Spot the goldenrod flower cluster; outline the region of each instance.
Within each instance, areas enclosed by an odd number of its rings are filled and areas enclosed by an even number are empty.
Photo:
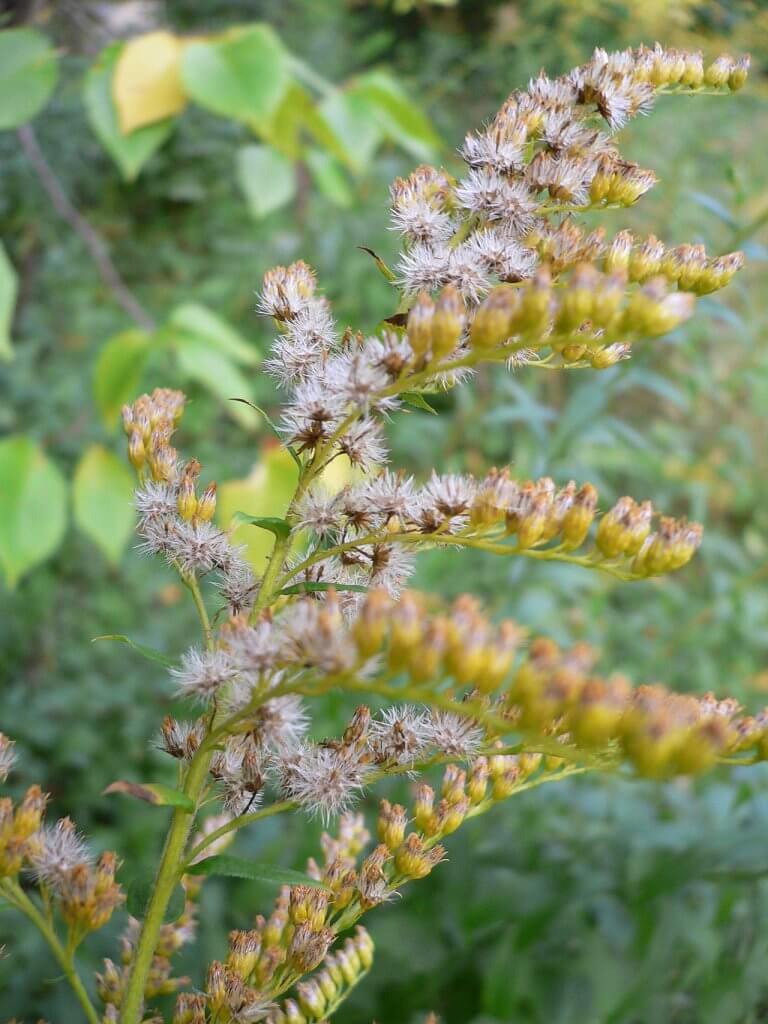
[[[372,336],[337,324],[312,270],[302,261],[271,270],[264,278],[258,311],[274,319],[279,334],[265,366],[282,392],[276,431],[297,465],[297,486],[283,516],[253,522],[275,536],[261,579],[216,519],[216,488],[195,459],[182,461],[171,440],[186,404],[183,393],[161,388],[123,408],[129,456],[139,478],[136,506],[143,550],[164,557],[191,593],[201,623],[202,639],[183,653],[168,674],[168,691],[197,705],[189,717],[163,720],[159,746],[177,762],[178,790],[124,782],[109,787],[173,806],[168,836],[143,921],[130,919],[119,965],[108,959],[97,981],[106,1024],[138,1024],[153,1012],[148,1002],[185,986],[172,972],[171,957],[194,936],[197,892],[238,830],[269,815],[299,810],[338,822],[338,835],[323,834],[323,863],[310,862],[306,884],[283,887],[271,914],[234,933],[197,992],[179,992],[173,1024],[220,1024],[264,1020],[277,1024],[326,1021],[372,965],[373,945],[365,930],[339,941],[364,913],[390,900],[404,884],[427,876],[446,857],[443,843],[459,826],[517,792],[582,771],[632,769],[655,778],[702,772],[722,759],[744,763],[768,757],[768,713],[745,718],[734,701],[685,696],[595,673],[593,652],[580,645],[564,652],[548,638],[532,639],[514,620],[493,625],[472,596],[441,610],[405,588],[419,550],[443,546],[491,556],[564,561],[631,581],[682,569],[702,543],[701,525],[656,513],[651,502],[624,496],[602,510],[593,484],[515,479],[507,468],[481,475],[434,472],[420,482],[389,467],[385,423],[405,405],[428,406],[431,393],[466,382],[482,362],[517,368],[604,369],[630,357],[634,344],[672,331],[692,315],[696,297],[726,286],[744,261],[740,252],[711,258],[702,247],[584,226],[578,214],[632,205],[657,182],[654,173],[625,159],[615,142],[618,130],[664,92],[735,91],[744,85],[749,61],[722,57],[706,65],[700,55],[655,46],[610,54],[598,49],[589,62],[554,80],[542,74],[508,98],[486,129],[466,136],[463,175],[423,166],[392,187],[392,215],[404,243],[395,271],[376,261],[398,292],[395,311]],[[44,795],[34,786],[18,806],[0,800],[0,888],[45,934],[93,1024],[99,1019],[74,969],[72,950],[87,932],[105,923],[122,900],[113,853],[94,861],[68,819],[44,825]],[[411,806],[382,800],[372,850],[363,819],[348,812],[369,786],[397,774],[415,780]],[[332,690],[382,704],[358,706],[339,738],[313,736],[311,700]],[[18,883],[19,872],[32,871],[44,900],[52,897],[68,930],[69,947],[62,947],[48,918]],[[339,457],[356,469],[355,482],[332,492],[326,469]],[[180,918],[164,922],[172,893],[181,882],[187,898]],[[0,735],[0,780],[13,762],[13,745]],[[444,771],[438,788],[416,778],[438,766]],[[217,813],[200,822],[200,811],[217,802]]]

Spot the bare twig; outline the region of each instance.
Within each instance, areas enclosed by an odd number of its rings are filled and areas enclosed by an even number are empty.
[[[82,240],[95,264],[102,280],[112,293],[116,302],[143,330],[154,331],[156,327],[155,320],[141,304],[128,287],[113,262],[107,245],[89,222],[73,205],[45,156],[32,126],[27,123],[16,130],[22,149],[56,211]]]

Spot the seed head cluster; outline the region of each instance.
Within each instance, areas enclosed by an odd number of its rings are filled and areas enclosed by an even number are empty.
[[[423,165],[391,187],[392,221],[403,242],[395,271],[376,261],[399,291],[395,312],[371,336],[337,323],[312,269],[302,261],[273,268],[264,278],[257,308],[275,322],[278,335],[266,364],[283,401],[276,429],[298,466],[297,488],[282,517],[257,522],[275,533],[272,552],[260,580],[226,528],[216,525],[216,484],[202,483],[200,462],[182,459],[172,442],[187,402],[182,392],[159,388],[122,409],[130,461],[138,473],[136,508],[142,549],[165,559],[193,594],[203,637],[171,669],[169,691],[195,709],[188,718],[164,717],[157,745],[178,763],[178,788],[124,783],[109,788],[175,806],[167,851],[181,850],[173,881],[184,887],[182,913],[154,930],[130,916],[118,962],[107,959],[96,980],[105,1024],[118,1024],[127,1001],[152,1021],[150,1000],[177,993],[173,1024],[326,1022],[372,965],[373,943],[358,919],[445,860],[444,840],[466,822],[528,786],[558,780],[577,770],[625,765],[646,777],[700,774],[724,757],[745,763],[768,759],[768,710],[750,717],[733,700],[674,694],[658,684],[634,687],[623,676],[598,674],[593,650],[578,644],[567,650],[509,620],[494,624],[471,595],[447,607],[405,588],[418,553],[428,548],[473,549],[479,556],[561,560],[627,580],[659,576],[685,567],[703,540],[700,524],[657,513],[651,501],[625,496],[603,507],[591,482],[516,479],[507,467],[474,474],[435,470],[418,480],[389,466],[386,422],[408,405],[429,409],[430,395],[465,382],[482,362],[520,368],[606,369],[630,357],[636,344],[671,332],[692,315],[697,297],[725,287],[744,263],[741,252],[712,257],[703,247],[585,226],[579,213],[633,206],[656,182],[656,176],[621,155],[615,135],[633,116],[648,113],[660,93],[731,92],[743,87],[750,62],[722,56],[706,66],[700,55],[656,46],[612,53],[596,50],[590,61],[558,79],[540,75],[508,98],[488,125],[463,140],[463,174]],[[240,827],[263,816],[297,808],[335,828],[321,837],[322,857],[307,866],[306,884],[283,886],[270,915],[229,936],[228,949],[195,992],[173,974],[171,958],[194,937],[199,891]],[[123,900],[114,853],[94,855],[68,818],[45,824],[46,794],[32,785],[18,804],[0,798],[0,885],[23,910],[22,871],[67,926],[67,957],[87,933],[105,924]],[[373,783],[395,774],[411,779],[408,801],[381,801],[373,846],[363,818],[351,809]],[[324,737],[308,709],[330,691],[376,700],[357,707],[340,736]],[[0,734],[0,782],[14,766],[14,744]],[[327,468],[339,458],[347,464],[349,484],[332,488]],[[215,813],[200,822],[196,815],[214,802]]]

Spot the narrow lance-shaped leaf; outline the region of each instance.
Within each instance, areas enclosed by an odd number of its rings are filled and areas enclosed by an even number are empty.
[[[145,658],[163,665],[168,668],[174,667],[175,662],[164,654],[152,648],[134,641],[125,635],[115,634],[95,636],[91,642],[106,641],[112,641],[125,644]]]
[[[302,885],[310,887],[325,889],[325,885],[312,877],[297,871],[268,864],[259,863],[242,858],[228,855],[215,855],[200,861],[189,867],[189,872],[198,875],[219,875],[242,878],[271,885]]]
[[[182,791],[160,784],[137,783],[123,780],[118,780],[107,786],[103,792],[107,795],[116,793],[130,796],[156,806],[170,806],[182,809],[191,814],[195,809],[195,805],[192,799]]]

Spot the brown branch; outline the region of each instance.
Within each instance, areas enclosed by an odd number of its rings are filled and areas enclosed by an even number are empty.
[[[82,241],[94,262],[102,280],[112,293],[119,306],[145,331],[154,331],[156,327],[155,320],[141,304],[128,287],[113,262],[107,245],[89,222],[74,206],[67,195],[40,147],[36,134],[30,124],[24,124],[17,131],[22,149],[56,211]]]

